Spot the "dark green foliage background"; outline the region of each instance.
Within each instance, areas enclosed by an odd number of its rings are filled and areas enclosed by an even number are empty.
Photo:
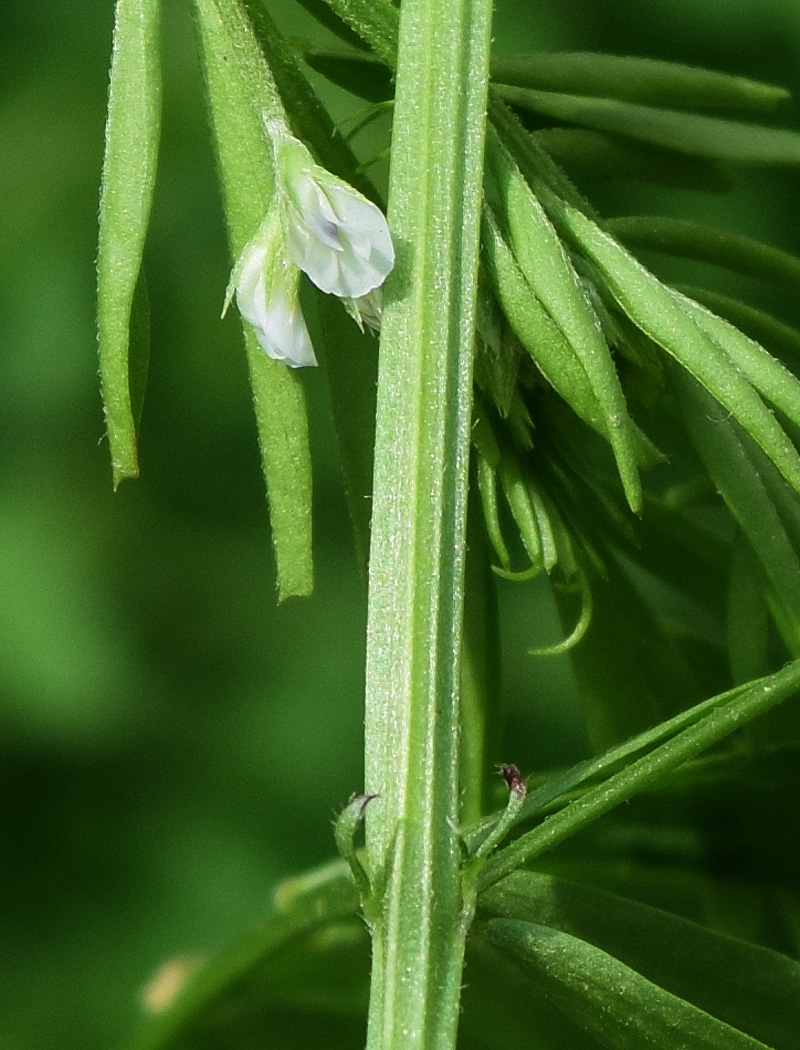
[[[332,855],[331,815],[361,783],[361,709],[364,603],[350,538],[321,373],[307,373],[316,464],[318,586],[313,599],[277,608],[264,500],[237,319],[218,320],[229,269],[190,21],[183,4],[168,3],[165,15],[165,107],[161,166],[147,259],[153,320],[152,362],[141,449],[142,479],[112,494],[97,386],[93,290],[97,199],[112,18],[112,0],[6,0],[0,11],[0,157],[0,325],[0,774],[3,826],[0,896],[0,1042],[9,1049],[108,1047],[130,1030],[138,1014],[137,993],[160,962],[177,952],[209,950],[248,928],[266,907],[275,881]],[[800,8],[794,0],[648,0],[580,0],[565,7],[561,0],[499,1],[495,36],[498,49],[593,49],[686,61],[774,81],[800,94]],[[526,659],[527,646],[553,643],[559,631],[542,587],[508,585],[502,590],[508,742],[496,754],[528,771],[579,758],[588,747],[565,664]],[[800,173],[748,172],[732,195],[712,199],[688,192],[657,194],[632,185],[585,187],[605,214],[660,211],[710,221],[800,253]],[[800,306],[770,290],[719,277],[716,288],[740,293],[800,325]],[[310,21],[283,0],[276,11],[288,31],[304,33]],[[796,100],[776,115],[775,123],[800,127],[800,106]],[[361,104],[334,92],[331,104],[340,117]],[[719,820],[734,818],[722,800]]]

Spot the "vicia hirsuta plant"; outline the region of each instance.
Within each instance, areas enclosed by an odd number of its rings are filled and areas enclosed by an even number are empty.
[[[311,972],[324,953],[324,935],[347,929],[339,966],[364,949],[359,913],[372,937],[372,969],[366,1038],[369,1050],[446,1050],[456,1044],[465,956],[469,962],[464,1045],[505,1046],[516,1030],[530,1047],[792,1049],[799,1019],[800,966],[786,956],[590,886],[601,865],[586,837],[582,883],[543,873],[539,859],[636,796],[678,802],[699,778],[736,778],[747,761],[769,760],[776,745],[743,729],[800,688],[800,384],[795,373],[800,334],[744,304],[663,282],[635,256],[641,247],[707,260],[800,287],[800,262],[746,238],[675,220],[641,217],[603,220],[571,182],[564,169],[634,170],[639,178],[711,190],[726,184],[726,162],[800,163],[800,135],[692,112],[684,108],[768,109],[783,91],[745,79],[653,61],[590,54],[490,56],[491,4],[483,0],[342,0],[308,3],[346,43],[327,52],[285,40],[256,0],[193,0],[234,265],[225,305],[235,298],[244,326],[281,597],[308,593],[312,587],[310,458],[301,366],[324,363],[353,504],[370,494],[365,785],[336,822],[336,839],[344,861],[281,890],[273,914],[255,939],[208,964],[134,1044],[141,1047],[291,1045],[289,1032],[263,1028],[289,1007],[269,982],[302,960]],[[136,439],[145,356],[142,254],[154,181],[159,121],[158,0],[118,0],[98,260],[101,372],[115,483],[137,473]],[[538,653],[571,650],[596,756],[527,784],[513,765],[504,765],[509,803],[495,812],[484,804],[490,770],[497,650],[489,567],[508,580],[547,576],[568,629],[564,642]],[[393,91],[387,206],[309,85],[306,65],[382,104]],[[357,330],[336,321],[329,296],[381,338],[366,366],[347,357]],[[682,596],[678,626],[661,616],[646,578]],[[469,1014],[470,996],[499,1001],[514,997],[500,1024]],[[800,725],[787,704],[779,742],[796,758]],[[698,638],[690,602],[707,603],[714,627]],[[319,348],[312,345],[305,309],[326,317]],[[364,514],[355,513],[358,544],[366,550]]]

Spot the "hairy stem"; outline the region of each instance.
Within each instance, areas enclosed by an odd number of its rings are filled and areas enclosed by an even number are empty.
[[[467,480],[482,161],[491,9],[489,0],[404,0],[400,26],[389,218],[397,251],[397,265],[389,281],[379,372],[368,637],[366,715],[366,791],[380,796],[367,811],[368,862],[373,886],[373,966],[368,1050],[446,1050],[455,1044],[468,907],[462,898],[458,841],[458,706]]]

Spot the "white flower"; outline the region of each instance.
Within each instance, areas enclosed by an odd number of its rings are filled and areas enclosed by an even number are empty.
[[[276,182],[282,206],[281,213],[288,252],[294,263],[323,291],[345,299],[359,299],[380,286],[394,265],[394,250],[386,220],[379,208],[346,183],[315,163],[306,147],[281,125],[268,121],[266,128],[274,147]]]
[[[298,299],[298,285],[301,269],[321,291],[339,296],[363,332],[365,325],[378,331],[380,325],[382,284],[394,264],[394,251],[386,220],[379,209],[354,189],[316,164],[307,148],[280,121],[265,121],[265,128],[273,146],[275,193],[262,225],[242,253],[231,275],[223,315],[234,295],[242,315],[253,327],[260,344],[270,358],[284,361],[293,368],[317,364]]]
[[[270,358],[284,361],[292,367],[315,366],[317,362],[298,300],[299,271],[285,258],[285,247],[279,216],[272,207],[258,232],[245,248],[233,273],[226,302],[226,307],[235,289],[237,304],[242,315],[253,327],[259,343]]]

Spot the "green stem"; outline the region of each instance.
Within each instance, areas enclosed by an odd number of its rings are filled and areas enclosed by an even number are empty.
[[[404,0],[400,24],[389,219],[397,251],[397,265],[388,283],[379,372],[369,606],[366,711],[366,790],[377,797],[366,813],[368,858],[374,894],[373,968],[368,1050],[445,1050],[455,1045],[464,943],[470,909],[462,899],[458,839],[458,704],[467,480],[482,161],[491,10],[490,0]]]
[[[236,49],[237,59],[237,73],[243,79],[251,103],[257,110],[262,121],[266,120],[275,121],[288,128],[286,112],[272,72],[259,47],[247,12],[241,0],[213,0],[218,17],[232,47]]]

